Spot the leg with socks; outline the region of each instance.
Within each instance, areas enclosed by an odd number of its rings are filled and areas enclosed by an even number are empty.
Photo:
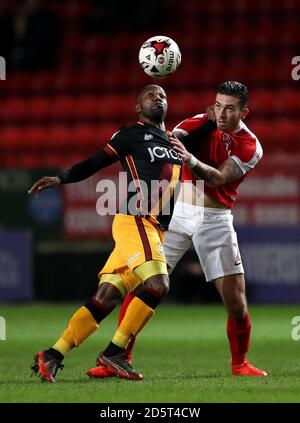
[[[251,321],[248,312],[243,319],[237,319],[231,316],[228,317],[227,328],[227,333],[229,341],[232,358],[232,374],[235,376],[267,376],[267,372],[259,369],[253,366],[246,358],[246,353],[248,352],[250,341],[251,325]]]
[[[119,314],[118,323],[119,327],[126,313],[128,307],[132,300],[135,298],[136,294],[134,293],[129,293],[125,298],[121,306]],[[132,351],[136,340],[136,336],[132,335],[131,339],[126,349],[126,353],[130,364],[132,363]]]
[[[97,358],[96,363],[97,367],[89,370],[87,373],[90,377],[99,378],[104,378],[116,376],[114,370],[110,366],[106,366],[102,365],[100,360],[102,359],[102,351]],[[132,292],[133,293],[127,294],[120,308],[118,320],[118,325],[119,327],[126,313],[128,307],[132,300],[135,298],[136,294]],[[132,363],[132,350],[135,343],[136,337],[135,335],[132,335],[131,339],[126,349],[127,362],[131,365]]]
[[[54,344],[53,349],[58,351],[65,356],[69,351],[75,347],[77,347],[88,337],[98,329],[100,323],[110,312],[98,301],[93,298],[75,312],[70,321],[68,326],[58,341]]]
[[[232,358],[232,364],[237,365],[242,364],[246,359],[246,353],[248,352],[250,341],[251,325],[251,321],[248,312],[243,319],[237,319],[229,315],[227,323],[227,332]]]
[[[41,380],[51,383],[55,383],[55,377],[58,369],[64,367],[61,363],[67,353],[76,346],[78,346],[98,328],[98,324],[110,313],[105,307],[93,298],[88,302],[75,312],[70,321],[68,326],[62,335],[57,341],[52,348],[36,353],[31,368],[34,373],[40,376]]]
[[[113,372],[115,375],[124,378],[134,380],[139,380],[143,378],[143,376],[134,370],[128,361],[127,352],[127,348],[132,337],[137,335],[142,329],[154,313],[154,310],[161,300],[161,295],[151,288],[144,287],[141,292],[132,298],[127,302],[128,306],[124,316],[112,340],[105,350],[99,355],[97,362],[100,366],[94,369],[90,369],[87,374],[91,377],[104,377],[111,376]],[[108,371],[105,376],[101,368],[104,364],[107,367]]]

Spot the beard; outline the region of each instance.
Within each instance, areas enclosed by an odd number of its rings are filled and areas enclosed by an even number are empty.
[[[142,110],[142,114],[147,118],[157,123],[162,123],[165,119],[167,111],[166,109],[159,105],[156,106],[150,109],[146,109]]]

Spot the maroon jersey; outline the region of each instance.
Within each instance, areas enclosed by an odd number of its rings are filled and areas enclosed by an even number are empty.
[[[114,134],[104,149],[105,152],[110,156],[112,161],[120,160],[121,164],[127,173],[128,181],[128,190],[125,209],[127,214],[132,214],[130,206],[131,199],[137,195],[139,199],[136,204],[137,208],[134,212],[148,215],[161,224],[161,227],[166,228],[171,218],[173,206],[178,190],[181,175],[182,159],[174,149],[173,151],[169,138],[169,133],[147,123],[138,122],[137,124],[123,128]],[[163,186],[159,185],[162,181],[167,182]],[[123,214],[124,204],[120,210]],[[133,185],[134,189],[129,189],[130,185]]]

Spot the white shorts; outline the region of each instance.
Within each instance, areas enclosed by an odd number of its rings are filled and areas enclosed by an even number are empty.
[[[182,256],[193,246],[198,256],[206,281],[211,281],[224,276],[234,274],[243,274],[244,271],[240,255],[236,233],[233,226],[233,217],[230,210],[226,209],[211,208],[196,206],[190,204],[177,201],[174,208],[174,212],[169,226],[169,230],[165,233],[163,245],[168,265],[172,271]]]

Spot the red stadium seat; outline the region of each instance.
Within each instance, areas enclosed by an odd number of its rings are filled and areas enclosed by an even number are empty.
[[[24,139],[23,146],[23,150],[37,150],[43,151],[46,147],[46,132],[44,128],[45,127],[37,126],[29,126],[22,129]]]
[[[120,117],[132,117],[134,110],[134,99],[132,95],[124,94],[111,94],[113,95],[102,96],[99,106],[99,118],[106,119],[117,119]]]
[[[43,73],[33,74],[32,73],[32,77],[30,81],[29,88],[31,94],[40,96],[48,94],[51,94],[53,89],[53,85],[56,78],[56,76],[54,72],[41,72]]]
[[[77,124],[72,128],[71,133],[71,138],[72,136],[71,142],[74,149],[81,150],[86,150],[92,148],[95,143],[96,138],[95,127],[94,125],[84,124]]]
[[[78,97],[77,102],[75,113],[77,119],[82,120],[88,121],[97,119],[99,116],[99,111],[102,100],[101,96],[81,96],[83,97]]]
[[[209,100],[209,104],[207,99],[204,99],[203,93],[199,94],[192,92],[183,92],[180,94],[168,94],[169,110],[169,118],[174,118],[178,119],[178,122],[189,116],[192,116],[199,113],[204,112],[207,106],[214,100],[214,95]]]
[[[93,13],[92,6],[91,2],[89,1],[74,0],[64,1],[64,9],[63,7],[62,12],[64,15],[65,19],[70,20],[76,20],[85,16],[89,14],[89,13]]]
[[[62,169],[66,169],[88,158],[91,154],[87,154],[86,152],[69,152],[71,153],[66,156],[62,156],[61,154],[61,157],[56,159],[57,167],[61,168]],[[52,159],[55,164],[55,158],[53,157]],[[50,160],[51,156],[49,156]]]
[[[64,121],[69,121],[75,118],[76,114],[76,98],[72,96],[58,96],[53,99],[52,103],[51,112],[51,117],[53,120]]]
[[[3,168],[17,168],[21,167],[19,161],[19,157],[15,155],[5,154],[1,154],[0,159],[0,166]]]
[[[78,90],[82,76],[79,71],[77,71],[63,70],[57,74],[52,87],[52,92],[56,94],[72,94],[78,92]]]
[[[2,102],[0,113],[0,120],[5,123],[12,123],[12,124],[25,122],[28,110],[28,101],[24,98],[12,97],[12,98]]]
[[[289,150],[293,151],[299,148],[300,143],[299,126],[298,120],[288,119],[279,119],[274,122],[274,127],[273,127],[275,142],[277,143],[277,147],[281,147],[284,150],[290,151]]]
[[[55,152],[48,152],[42,157],[41,158],[41,165],[44,167],[49,167],[59,169],[65,169],[69,167],[69,165],[75,164],[73,163],[75,162],[69,163],[69,151],[68,154],[57,153]]]
[[[24,138],[22,130],[19,129],[14,126],[5,126],[0,129],[0,150],[12,154],[16,153],[21,147],[23,143]]]
[[[39,155],[41,154],[30,152],[31,153],[26,152],[25,153],[20,155],[17,159],[16,164],[17,167],[26,168],[39,168],[45,166],[43,159],[44,156]]]
[[[263,149],[268,148],[269,148],[269,144],[271,144],[271,149],[274,144],[274,140],[270,138],[270,129],[268,124],[268,120],[258,119],[253,120],[249,118],[246,122],[245,122],[248,127],[257,137],[262,145]]]
[[[3,91],[12,96],[14,95],[17,96],[24,95],[29,92],[28,91],[33,77],[32,73],[28,72],[25,73],[21,72],[23,73],[18,73],[10,75],[7,79],[4,84],[1,84],[1,92],[2,90],[2,85],[3,87]]]
[[[35,122],[45,122],[49,120],[51,116],[50,117],[50,113],[52,109],[52,104],[53,100],[51,98],[45,97],[36,97],[28,101],[28,111],[27,115],[28,121]]]
[[[106,84],[105,79],[106,75],[110,73],[108,70],[101,71],[93,66],[84,68],[81,72],[80,77],[78,80],[78,91],[84,94],[95,94],[95,92],[101,91],[106,88]],[[113,72],[113,68],[112,71]]]
[[[300,110],[300,94],[299,90],[286,89],[284,90],[279,90],[276,92],[276,96],[273,96],[274,108],[274,112],[282,114],[283,116],[288,114],[295,115],[299,116]]]
[[[300,140],[299,133],[299,125],[297,120],[291,119],[286,119],[280,118],[272,121],[272,131],[270,131],[270,123],[268,119],[264,120],[254,120],[249,123],[249,128],[253,131],[260,141],[263,147],[267,151],[284,150],[288,151],[290,150],[294,151],[299,149]]]
[[[120,125],[112,123],[113,124],[107,124],[103,123],[105,124],[100,124],[95,127],[95,145],[96,149],[100,149],[101,148],[111,139],[112,135],[120,129]]]
[[[62,45],[60,53],[61,57],[60,58],[62,59],[67,56],[76,57],[78,57],[78,52],[82,52],[85,47],[85,42],[84,38],[77,33],[71,32],[67,32]]]
[[[275,104],[274,104],[278,97],[279,96],[274,96],[274,93],[270,90],[253,90],[252,89],[249,103],[250,113],[252,113],[256,116],[261,115],[272,115],[274,112]]]
[[[107,52],[107,47],[110,42],[108,39],[98,35],[89,38],[85,40],[85,41],[82,53],[86,56],[96,56],[100,57]]]
[[[66,152],[69,147],[72,146],[72,129],[68,126],[60,124],[55,124],[47,127],[46,143],[48,151],[62,151]]]

